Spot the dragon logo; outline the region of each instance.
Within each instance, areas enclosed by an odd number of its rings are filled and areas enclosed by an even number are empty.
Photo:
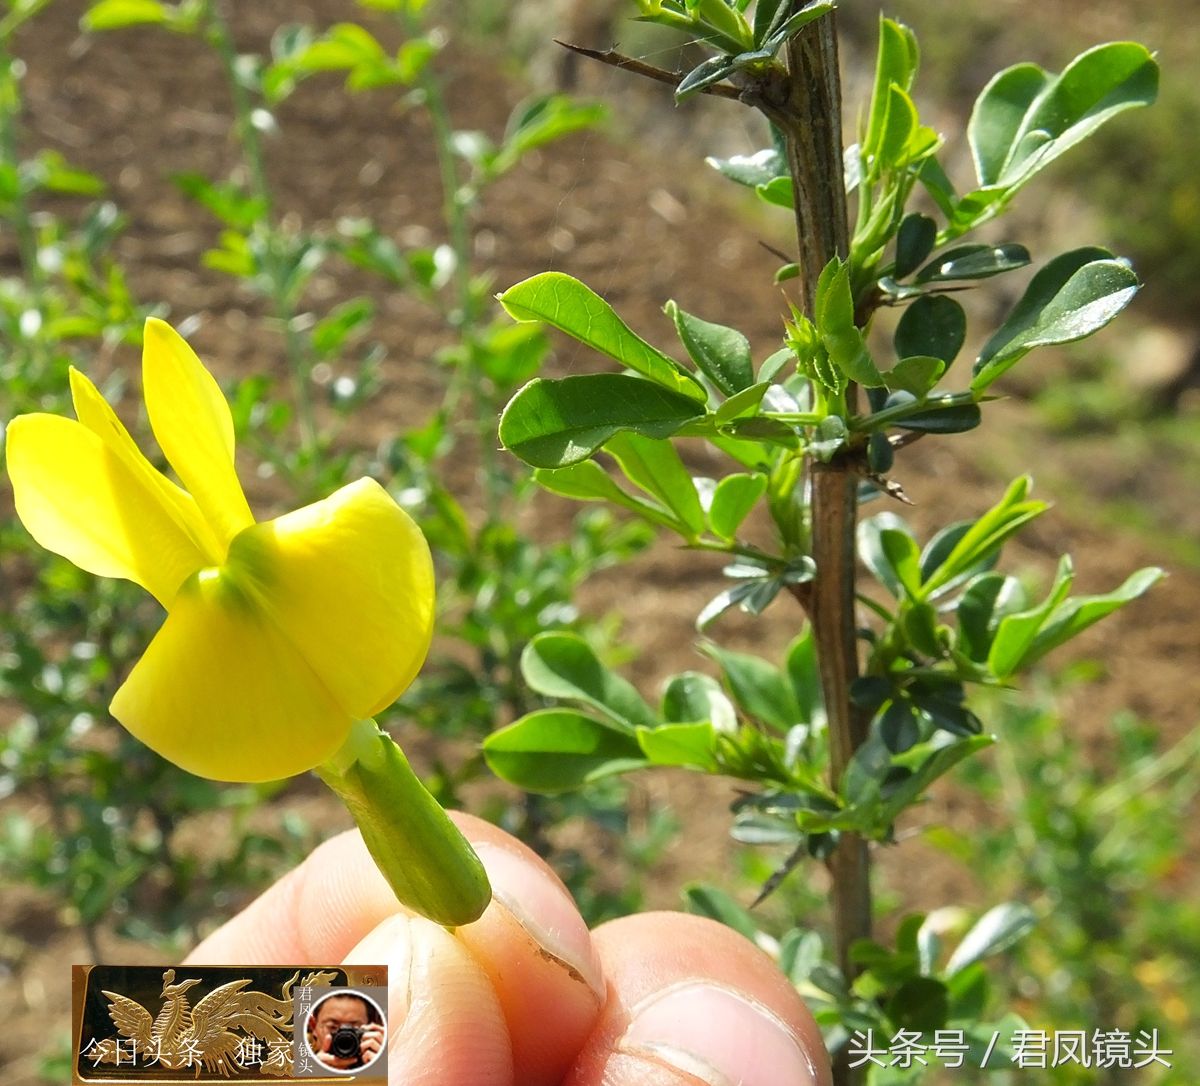
[[[101,990],[108,1001],[108,1014],[120,1035],[95,1042],[86,1053],[93,1064],[129,1064],[139,1055],[143,1066],[155,1065],[168,1070],[194,1069],[197,1079],[202,1070],[225,1077],[247,1071],[281,1077],[293,1073],[293,990],[299,981],[300,987],[327,987],[337,974],[330,972],[311,972],[301,978],[299,969],[282,985],[279,998],[250,988],[249,977],[220,985],[191,1005],[186,992],[202,981],[188,978],[177,982],[174,968],[163,972],[160,1009],[156,1015],[134,999],[116,992]]]

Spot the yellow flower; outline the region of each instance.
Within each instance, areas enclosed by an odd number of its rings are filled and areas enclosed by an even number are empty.
[[[376,482],[365,478],[306,508],[256,524],[235,472],[232,417],[217,384],[184,340],[166,324],[153,318],[146,324],[143,369],[144,399],[153,431],[182,488],[152,467],[90,380],[72,369],[71,390],[78,421],[47,414],[17,416],[7,427],[7,454],[18,514],[37,542],[94,574],[127,578],[149,590],[167,610],[166,621],[113,699],[111,713],[134,735],[174,763],[198,775],[233,781],[261,781],[289,776],[325,763],[347,741],[353,724],[387,707],[412,681],[428,652],[434,613],[433,569],[428,546],[416,525]]]

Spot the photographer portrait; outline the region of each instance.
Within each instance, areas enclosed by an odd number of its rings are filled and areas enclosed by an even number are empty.
[[[314,1006],[307,1023],[307,1040],[310,1049],[317,1060],[334,1070],[343,1071],[357,1070],[373,1063],[383,1050],[385,1029],[380,1011],[371,1000],[352,990],[341,990],[327,995]]]

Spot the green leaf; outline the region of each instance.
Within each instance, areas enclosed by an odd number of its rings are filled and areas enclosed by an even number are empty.
[[[919,51],[916,37],[910,28],[898,22],[881,17],[879,44],[873,89],[866,131],[861,140],[862,154],[869,164],[879,157],[881,145],[884,141],[893,87],[906,92],[911,89],[919,63]]]
[[[731,396],[713,412],[713,422],[719,427],[736,419],[757,415],[765,394],[772,386],[768,381],[761,381]]]
[[[966,317],[961,305],[956,301],[944,295],[928,295],[916,299],[905,311],[898,322],[894,336],[894,345],[898,358],[927,356],[942,359],[948,368],[961,349],[966,335]]]
[[[787,16],[786,11],[788,4],[788,0],[760,0],[755,6],[753,21],[753,39],[756,47],[762,47],[770,35]]]
[[[486,737],[482,744],[484,758],[497,776],[528,791],[554,793],[570,790],[604,777],[644,767],[647,763],[634,736],[616,730],[595,719],[570,710],[549,709],[534,712]]]
[[[790,175],[777,177],[767,182],[756,186],[756,193],[766,204],[792,209],[794,205],[794,184]]]
[[[585,640],[574,634],[563,632],[549,632],[536,635],[521,655],[521,672],[527,684],[537,692],[546,696],[582,702],[610,719],[615,726],[631,732],[638,725],[655,726],[658,722],[657,716],[632,685],[605,667]]]
[[[1107,325],[1131,300],[1139,288],[1137,276],[1128,266],[1116,260],[1095,257],[1104,250],[1088,248],[1067,253],[1051,261],[1037,274],[1004,323],[984,346],[975,363],[971,391],[980,394],[1014,364],[1036,347],[1066,343],[1082,339]]]
[[[800,721],[799,709],[789,683],[779,670],[760,657],[724,649],[711,642],[704,642],[700,648],[720,665],[733,699],[746,715],[772,727],[781,732],[785,732]]]
[[[945,968],[945,974],[950,977],[983,958],[1000,952],[1013,945],[1036,926],[1036,916],[1028,906],[1014,901],[997,905],[984,914],[967,933],[953,953]]]
[[[978,180],[981,185],[991,185],[999,182],[1027,115],[1051,80],[1049,73],[1032,63],[1020,63],[996,74],[986,86],[976,101],[968,126],[968,139],[971,147]]]
[[[849,278],[850,264],[835,257],[826,266],[819,277],[814,305],[816,327],[830,359],[847,378],[866,387],[881,387],[885,381],[871,358],[861,331],[854,323],[854,305]]]
[[[947,406],[933,406],[926,410],[905,416],[901,419],[896,420],[895,425],[901,428],[922,432],[948,434],[965,432],[977,427],[981,421],[981,412],[978,404],[952,404]],[[910,395],[902,391],[900,395]]]
[[[867,449],[868,454],[867,461],[869,471],[877,475],[885,475],[892,469],[895,458],[895,450],[885,433],[881,431],[874,431],[869,434]]]
[[[169,13],[165,5],[157,0],[101,0],[89,8],[82,20],[85,29],[93,31],[103,31],[138,25],[162,24],[168,21]]]
[[[845,446],[848,432],[844,419],[837,415],[831,415],[821,420],[814,432],[813,439],[808,446],[808,451],[811,456],[822,462],[829,463],[835,454]]]
[[[655,440],[632,433],[620,433],[605,443],[604,450],[613,456],[628,479],[655,498],[676,515],[690,538],[695,539],[705,531],[705,517],[696,488],[673,445],[668,440]]]
[[[1121,42],[1098,46],[1080,55],[1057,77],[1032,64],[1022,64],[1000,73],[985,87],[976,104],[967,130],[980,184],[1006,186],[1012,191],[1117,114],[1134,107],[1151,104],[1157,95],[1158,67],[1148,49],[1135,43]]]
[[[935,659],[944,655],[945,651],[940,639],[936,612],[931,604],[921,602],[915,602],[901,609],[901,627],[905,636],[914,649],[923,655]]]
[[[722,444],[718,446],[729,451],[731,456],[750,466],[748,460],[753,453],[751,442],[758,443],[776,445],[791,449],[797,449],[800,443],[796,430],[791,426],[779,420],[765,417],[748,417],[733,420],[722,429],[722,433],[737,440],[735,445]],[[768,461],[770,457],[764,454],[755,460],[755,464]],[[747,459],[741,459],[736,452],[744,452]]]
[[[910,144],[920,124],[916,107],[905,90],[894,84],[889,89],[885,119],[881,133],[872,172],[877,175],[885,171],[899,169],[908,164]]]
[[[903,358],[883,375],[888,389],[907,391],[919,399],[924,398],[936,384],[946,369],[946,362],[937,357],[916,355]]]
[[[795,362],[795,354],[790,348],[784,347],[770,355],[760,366],[757,378],[759,382],[772,382],[787,365]]]
[[[887,512],[860,521],[856,533],[857,548],[860,559],[880,582],[894,597],[899,598],[902,593],[902,585],[894,567],[885,550],[882,538],[884,532],[899,532],[911,535],[903,520],[895,514]],[[915,539],[911,546],[916,549]]]
[[[812,630],[809,625],[788,647],[785,659],[785,670],[800,711],[800,719],[815,727],[822,727],[826,720],[823,696],[816,654],[816,643]]]
[[[922,161],[917,171],[917,176],[939,209],[948,220],[954,219],[959,201],[955,187],[936,158],[930,155]]]
[[[406,56],[402,51],[403,62],[394,62],[379,42],[366,28],[354,23],[340,23],[333,26],[320,38],[314,41],[287,62],[281,75],[273,78],[273,90],[276,94],[286,86],[286,70],[289,65],[295,72],[306,74],[325,71],[346,71],[346,87],[353,91],[401,83],[420,67],[419,58],[410,51]]]
[[[836,8],[833,0],[813,0],[801,9],[791,15],[769,35],[762,45],[762,51],[769,56],[777,52],[787,40],[793,37],[805,26]]]
[[[716,888],[700,884],[693,884],[686,887],[684,892],[687,910],[692,913],[713,919],[738,932],[752,942],[757,942],[759,935],[759,928],[753,916],[726,893]]]
[[[910,749],[919,741],[920,731],[917,716],[911,703],[903,699],[898,699],[890,702],[879,718],[879,733],[886,747],[893,753],[902,753]]]
[[[599,464],[592,460],[586,460],[561,468],[535,470],[534,479],[543,488],[557,495],[581,501],[606,501],[627,509],[644,519],[672,530],[679,530],[682,526],[667,510],[638,498],[624,491]]]
[[[911,213],[902,220],[896,235],[896,256],[892,274],[895,279],[902,279],[917,269],[933,249],[937,234],[937,226],[934,220],[920,213]]]
[[[726,159],[711,157],[706,159],[707,164],[729,179],[746,186],[754,188],[771,182],[778,178],[790,177],[784,156],[778,148],[764,148],[750,156],[736,155]]]
[[[440,50],[440,43],[431,36],[413,38],[404,42],[396,52],[395,60],[392,66],[397,77],[402,84],[409,86],[416,82]]]
[[[1060,560],[1054,583],[1045,600],[1034,608],[1006,616],[999,624],[988,655],[988,667],[997,679],[1006,679],[1021,667],[1039,632],[1050,616],[1066,597],[1073,581],[1074,573],[1070,557],[1064,555]]]
[[[681,310],[674,301],[669,301],[663,309],[674,322],[679,338],[700,371],[706,375],[723,394],[731,396],[751,386],[754,382],[750,344],[743,334],[734,329],[702,320]]]
[[[72,167],[62,155],[56,152],[47,150],[39,153],[34,161],[41,188],[47,191],[65,195],[73,195],[93,197],[103,194],[106,187],[104,182],[96,176],[86,171]]]
[[[249,231],[264,216],[267,206],[265,200],[250,196],[241,186],[234,183],[215,183],[200,173],[189,172],[172,175],[172,181],[183,194],[203,207],[224,223],[236,230]]]
[[[313,327],[311,334],[312,344],[317,353],[324,356],[336,355],[342,348],[348,338],[366,328],[374,314],[374,304],[369,298],[357,298],[346,302],[336,307]]]
[[[510,316],[519,321],[543,321],[675,393],[704,404],[708,394],[697,380],[685,372],[677,362],[652,346],[628,328],[606,301],[578,280],[560,272],[545,272],[520,282],[499,295],[498,299]]]
[[[932,751],[911,775],[889,791],[878,812],[877,829],[887,829],[900,813],[914,802],[937,780],[969,756],[993,744],[995,740],[991,735],[977,735],[965,738],[951,738],[944,733],[938,733],[934,739],[908,751],[904,757],[909,758],[926,749]]]
[[[976,715],[962,703],[965,693],[961,686],[950,686],[943,691],[921,692],[912,698],[916,707],[928,716],[933,726],[956,736],[972,736],[982,733],[982,723]]]
[[[662,766],[688,766],[714,772],[717,766],[714,754],[715,732],[713,724],[707,721],[696,722],[659,725],[652,728],[642,727],[637,728],[637,736],[642,752],[651,764]]]
[[[885,1004],[885,1013],[889,1021],[899,1029],[932,1035],[945,1027],[949,1014],[950,1002],[947,987],[941,980],[926,976],[912,976],[900,983]]]
[[[1021,666],[1029,666],[1048,652],[1072,639],[1089,626],[1141,596],[1165,576],[1165,571],[1156,567],[1147,567],[1132,574],[1121,586],[1107,594],[1070,598],[1055,609],[1037,635],[1031,647],[1022,658]]]
[[[533,324],[512,324],[502,319],[488,326],[469,349],[477,366],[500,390],[509,391],[532,378],[541,366],[550,347],[543,328]]]
[[[710,676],[699,672],[687,671],[671,677],[664,692],[661,709],[663,719],[669,723],[710,722],[718,732],[733,733],[737,728],[736,711],[718,682]]]
[[[961,521],[950,524],[938,531],[923,548],[921,554],[921,578],[923,583],[937,573],[962,540],[973,529],[974,521]],[[948,580],[940,580],[938,589],[930,595],[939,595],[970,577],[994,564],[998,556],[998,548],[986,554],[974,565],[962,569]]]
[[[620,431],[632,431],[651,438],[668,438],[705,411],[693,397],[681,395],[649,381],[623,374],[593,374],[550,380],[538,378],[520,389],[502,412],[498,435],[503,445],[533,467],[563,467],[584,460]]]
[[[737,70],[738,65],[727,55],[722,54],[707,59],[691,70],[677,86],[674,95],[676,102],[680,103],[705,88],[719,82]]]
[[[996,246],[981,244],[969,244],[945,251],[924,267],[916,276],[914,282],[920,284],[959,280],[983,279],[1027,266],[1030,262],[1029,252],[1024,246],[1017,244],[1007,244]]]
[[[955,609],[959,627],[959,649],[971,660],[981,664],[987,659],[997,626],[1004,615],[1022,606],[1019,582],[1014,578],[998,573],[985,573],[973,580],[964,592]]]
[[[879,545],[882,558],[891,569],[893,578],[910,598],[917,599],[921,598],[921,584],[919,550],[916,542],[906,529],[884,528],[879,532]]]
[[[538,97],[519,104],[510,116],[499,153],[492,164],[493,173],[498,175],[513,167],[528,153],[572,134],[595,126],[605,119],[608,110],[601,104],[578,102],[566,95],[555,94]]]
[[[725,540],[733,540],[741,523],[765,493],[767,486],[767,476],[761,473],[736,473],[721,479],[714,491],[708,514],[708,520],[714,534]]]
[[[956,579],[973,570],[998,551],[1005,541],[1031,520],[1042,514],[1047,508],[1046,503],[1026,499],[1032,482],[1028,476],[1022,476],[1012,482],[1000,501],[976,520],[972,526],[958,538],[954,546],[938,566],[923,580],[926,599]]]

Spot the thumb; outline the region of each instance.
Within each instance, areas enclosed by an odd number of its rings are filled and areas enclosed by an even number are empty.
[[[513,1079],[511,1045],[499,999],[484,970],[463,944],[444,928],[419,916],[398,913],[380,922],[346,957],[347,964],[387,964],[389,981],[388,1062],[390,1082],[414,1086],[444,1086],[448,1083],[470,1083],[479,1086],[511,1086]]]

